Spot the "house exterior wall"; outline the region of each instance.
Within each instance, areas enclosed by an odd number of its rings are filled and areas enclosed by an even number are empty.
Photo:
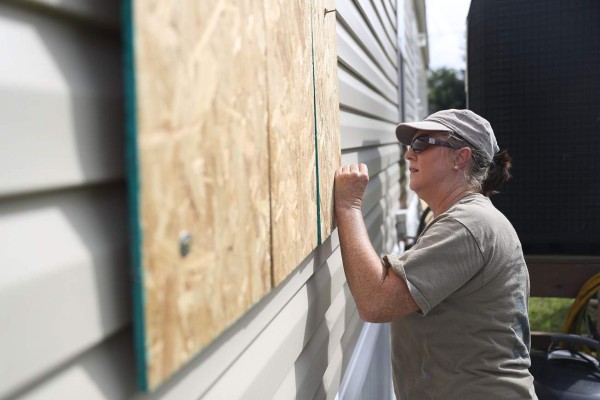
[[[0,335],[0,398],[36,399],[59,398],[109,399],[260,398],[335,398],[363,327],[345,281],[337,232],[307,257],[290,276],[156,392],[143,395],[136,387],[131,317],[131,272],[125,180],[122,58],[118,0],[6,1],[0,4],[0,50],[7,60],[0,65],[0,254],[0,314],[4,325]],[[397,242],[394,213],[400,206],[401,149],[392,134],[404,100],[408,119],[419,115],[417,78],[424,73],[425,63],[415,41],[414,1],[337,1],[337,35],[342,163],[365,162],[371,175],[363,210],[369,234],[377,253],[391,252]],[[401,94],[399,38],[405,40],[406,91]],[[406,32],[399,31],[401,15]]]

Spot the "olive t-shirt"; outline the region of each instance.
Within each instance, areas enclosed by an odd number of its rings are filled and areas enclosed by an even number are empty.
[[[511,224],[492,204],[488,198],[478,194],[466,196],[444,213],[436,217],[425,229],[413,247],[400,256],[384,255],[384,263],[404,279],[420,311],[392,322],[392,359],[396,397],[400,400],[411,399],[536,399],[529,367],[530,334],[528,316],[529,278],[519,239]]]

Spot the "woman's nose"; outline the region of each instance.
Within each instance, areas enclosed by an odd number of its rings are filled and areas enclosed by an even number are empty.
[[[412,147],[409,146],[405,154],[404,158],[407,160],[415,159],[415,154],[416,154],[412,148]]]

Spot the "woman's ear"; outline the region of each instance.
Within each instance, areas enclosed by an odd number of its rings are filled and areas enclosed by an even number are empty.
[[[466,168],[472,155],[472,150],[468,147],[465,146],[457,150],[456,154],[455,152],[456,158],[456,164],[459,168],[460,169]]]

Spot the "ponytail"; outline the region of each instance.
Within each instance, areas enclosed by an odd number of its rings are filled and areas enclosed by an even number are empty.
[[[458,149],[465,146],[470,148],[472,152],[472,157],[468,167],[464,172],[467,185],[473,192],[482,194],[487,197],[497,193],[501,184],[507,181],[511,178],[510,170],[512,163],[512,158],[505,149],[495,154],[491,163],[487,158],[487,154],[482,151],[477,149],[460,137],[449,132],[446,132],[446,139]]]
[[[510,169],[512,165],[512,159],[506,149],[496,153],[489,167],[487,176],[483,182],[480,192],[482,195],[489,197],[493,194],[498,193],[498,189],[502,183],[506,182],[511,178]]]

